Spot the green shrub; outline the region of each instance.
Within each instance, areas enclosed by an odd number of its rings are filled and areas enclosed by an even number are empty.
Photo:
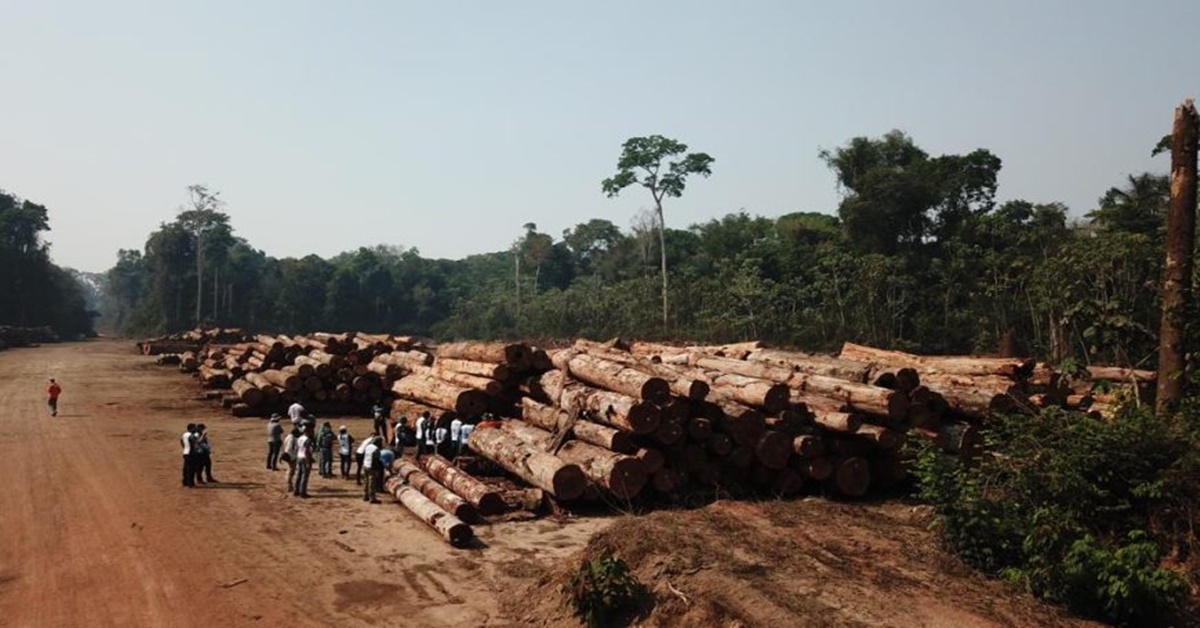
[[[637,607],[638,598],[644,593],[644,587],[634,576],[625,562],[606,551],[592,560],[584,560],[569,582],[570,601],[576,614],[591,628],[610,626],[623,614],[631,612]]]
[[[1186,599],[1187,581],[1180,571],[1163,568],[1163,558],[1169,548],[1194,547],[1192,512],[1199,512],[1200,480],[1196,413],[1187,411],[1173,418],[1156,418],[1144,410],[1127,409],[1111,422],[1065,411],[1047,410],[1039,416],[1013,416],[995,420],[986,428],[987,452],[968,466],[930,447],[918,452],[916,468],[920,496],[935,507],[945,543],[969,564],[1027,587],[1034,594],[1060,603],[1080,614],[1116,623],[1145,625],[1164,621]]]

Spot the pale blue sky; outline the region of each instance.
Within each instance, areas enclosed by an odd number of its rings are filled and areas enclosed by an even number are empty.
[[[1149,159],[1149,149],[1169,129],[1173,108],[1200,87],[1200,1],[820,2],[225,2],[0,2],[0,187],[50,207],[52,252],[57,263],[95,272],[112,266],[117,248],[141,248],[149,231],[174,217],[190,183],[202,182],[222,191],[236,231],[270,255],[334,254],[368,244],[414,245],[428,256],[451,257],[506,248],[528,221],[553,235],[591,217],[607,217],[623,228],[649,199],[632,189],[615,201],[600,194],[600,181],[612,173],[622,141],[632,135],[664,134],[715,156],[714,173],[667,206],[668,226],[680,227],[742,209],[769,217],[796,210],[834,212],[839,198],[833,176],[817,157],[818,150],[899,127],[934,155],[986,147],[1004,159],[999,198],[1066,202],[1078,216],[1127,174],[1168,168],[1165,158]]]

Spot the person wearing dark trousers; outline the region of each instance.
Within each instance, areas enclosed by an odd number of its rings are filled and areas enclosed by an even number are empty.
[[[333,478],[332,466],[333,462],[333,447],[337,439],[329,422],[324,422],[317,438],[320,458],[319,459],[319,476],[326,478]]]
[[[427,445],[429,432],[432,428],[430,415],[428,411],[423,411],[421,415],[416,421],[415,437],[417,450],[416,455],[419,458],[426,454],[428,449]]]
[[[352,465],[354,458],[352,454],[353,438],[349,435],[346,424],[339,427],[338,440],[341,476],[344,480],[349,478]]]
[[[196,458],[196,481],[202,483],[220,483],[213,478],[212,473],[211,445],[208,437],[206,424],[198,424],[196,427],[196,448],[195,452]]]
[[[362,478],[364,469],[365,451],[371,442],[372,437],[368,437],[362,441],[356,450],[356,464],[357,464],[355,476],[356,484],[362,484]]]
[[[382,402],[377,402],[372,409],[374,419],[373,424],[374,434],[382,439],[387,439],[387,410]]]
[[[276,470],[277,468],[282,446],[283,434],[283,428],[280,421],[282,416],[277,413],[272,415],[268,423],[267,430],[267,437],[268,449],[266,461],[266,468],[270,470]]]
[[[182,486],[187,487],[194,487],[195,474],[193,452],[195,424],[188,424],[180,439],[182,447]]]
[[[376,494],[378,485],[376,478],[377,472],[381,477],[382,464],[378,446],[379,440],[379,436],[372,436],[366,442],[366,446],[364,450],[364,469],[366,473],[364,484],[364,501],[372,503],[379,503],[376,498]]]
[[[62,391],[61,387],[54,378],[50,378],[47,393],[48,400],[47,403],[51,416],[57,416],[58,412],[58,399]]]

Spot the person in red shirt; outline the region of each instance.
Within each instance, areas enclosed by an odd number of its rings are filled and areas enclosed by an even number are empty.
[[[57,409],[58,398],[63,390],[53,377],[49,381],[49,386],[47,390],[48,400],[48,406],[52,416],[57,416],[58,408]]]

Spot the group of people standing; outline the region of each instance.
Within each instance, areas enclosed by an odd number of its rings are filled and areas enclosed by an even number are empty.
[[[198,484],[219,483],[213,478],[212,471],[211,445],[206,426],[202,424],[188,424],[181,438],[183,462],[182,477],[182,486],[190,488],[194,487]]]

